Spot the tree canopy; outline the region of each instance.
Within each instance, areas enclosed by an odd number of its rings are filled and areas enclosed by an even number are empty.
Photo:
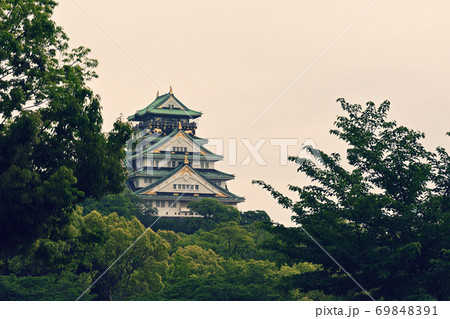
[[[188,208],[202,216],[207,219],[210,219],[215,222],[236,221],[240,221],[240,212],[235,208],[231,206],[227,205],[221,203],[215,199],[205,198],[198,201],[193,201],[188,204]]]
[[[310,149],[311,153],[321,157],[321,164],[293,157],[288,159],[299,164],[298,170],[308,176],[314,183],[303,187],[290,185],[289,189],[298,195],[298,200],[294,201],[277,191],[270,185],[262,181],[253,181],[270,192],[281,205],[292,210],[295,214],[293,220],[297,223],[322,245],[370,294],[379,299],[448,299],[450,295],[448,276],[441,277],[444,271],[450,271],[449,249],[450,245],[450,156],[441,146],[434,152],[427,151],[421,141],[425,134],[387,120],[390,104],[387,100],[378,107],[370,101],[364,107],[338,99],[347,116],[339,116],[331,133],[347,143],[347,163],[342,163],[340,155],[336,153],[328,154],[324,152]],[[342,269],[321,250],[302,229],[287,229],[278,225],[272,230],[282,242],[280,247],[290,260],[307,261],[323,265],[323,270],[315,273],[313,277],[298,276],[290,281],[291,287],[305,291],[319,288],[328,293],[356,298],[366,298],[355,284],[344,275]]]
[[[0,254],[12,254],[28,248],[31,243],[40,236],[47,236],[60,230],[68,221],[75,204],[89,197],[99,198],[107,193],[116,193],[122,190],[125,171],[121,162],[125,155],[123,145],[131,133],[131,126],[119,120],[115,122],[112,131],[106,134],[102,132],[102,121],[100,99],[86,84],[89,80],[97,76],[94,71],[97,61],[88,57],[89,49],[82,47],[70,49],[67,34],[50,19],[57,2],[49,0],[7,0],[0,3],[0,225]]]

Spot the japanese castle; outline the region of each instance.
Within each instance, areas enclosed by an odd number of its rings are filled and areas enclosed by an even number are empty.
[[[215,169],[215,163],[223,159],[223,156],[215,154],[204,147],[208,140],[196,136],[197,125],[196,121],[203,113],[191,110],[176,98],[171,87],[169,93],[159,96],[148,106],[128,117],[129,120],[137,122],[135,129],[135,137],[128,142],[126,165],[128,171],[127,186],[132,192],[151,203],[162,217],[201,217],[196,213],[190,211],[187,207],[188,202],[208,198],[214,198],[225,204],[236,207],[238,203],[243,202],[244,198],[231,193],[227,187],[226,182],[233,179],[235,175],[225,173]]]

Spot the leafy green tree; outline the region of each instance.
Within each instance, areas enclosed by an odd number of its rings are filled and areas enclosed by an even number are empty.
[[[289,299],[293,300],[297,295],[291,297],[292,292],[285,293],[277,284],[280,279],[286,275],[290,276],[296,270],[288,271],[284,268],[282,274],[275,263],[264,260],[235,260],[231,258],[226,260],[210,252],[200,249],[195,246],[189,246],[190,253],[183,250],[188,247],[179,250],[174,256],[174,260],[172,265],[177,267],[177,273],[180,274],[176,281],[169,283],[162,294],[162,298],[173,300],[215,300],[219,301],[240,300],[278,300]],[[182,252],[182,256],[177,254]]]
[[[180,241],[182,237],[180,235],[173,231],[167,230],[158,230],[157,233],[160,237],[166,241],[170,245],[171,249],[175,249]]]
[[[80,207],[72,216],[70,224],[65,228],[62,235],[65,239],[39,239],[33,243],[29,251],[25,254],[2,260],[0,264],[1,273],[0,278],[0,297],[4,300],[74,300],[80,296],[98,276],[104,272],[137,238],[144,233],[145,228],[136,218],[128,220],[113,213],[107,216],[101,216],[96,210],[83,217]],[[166,275],[168,268],[168,252],[169,244],[151,230],[147,230],[140,240],[134,244],[84,296],[82,300],[150,300],[157,299],[160,292],[164,287],[163,279]],[[73,282],[67,285],[65,294],[62,286],[69,281]]]
[[[238,225],[236,222],[224,222],[216,225],[216,228],[211,231],[200,230],[191,235],[185,236],[176,244],[185,247],[191,245],[196,245],[206,249],[210,249],[224,258],[249,259],[255,257],[256,253],[256,249],[254,240],[252,234],[243,227]]]
[[[246,211],[241,214],[241,218],[240,223],[242,225],[249,225],[255,222],[266,222],[270,223],[271,221],[270,217],[269,216],[265,211],[261,210],[257,210],[255,211]]]
[[[285,264],[285,256],[276,250],[277,245],[280,241],[271,233],[271,229],[266,225],[259,222],[255,222],[249,225],[239,225],[235,222],[227,222],[216,224],[214,229],[210,230],[201,229],[192,234],[182,234],[172,245],[172,250],[179,246],[184,247],[191,245],[196,245],[206,249],[210,249],[224,258],[246,259],[267,260],[275,262],[279,265]],[[272,242],[276,244],[267,244]]]
[[[217,251],[221,254],[227,257],[235,257],[244,258],[251,252],[255,251],[255,244],[253,238],[249,232],[240,226],[235,222],[220,223],[211,233],[216,236],[217,247]]]
[[[324,152],[310,149],[311,154],[320,156],[322,164],[317,164],[312,161],[290,156],[290,160],[299,163],[298,171],[305,173],[314,183],[305,187],[289,186],[300,198],[295,202],[262,181],[254,181],[270,192],[283,207],[292,209],[295,214],[293,220],[304,228],[313,237],[366,289],[377,299],[449,299],[448,282],[437,275],[449,268],[448,250],[450,243],[450,158],[445,149],[439,147],[435,153],[427,151],[421,142],[425,135],[386,119],[390,105],[387,101],[377,107],[370,101],[365,107],[349,104],[343,99],[338,99],[347,116],[339,116],[331,133],[347,143],[347,164],[342,163],[340,155],[335,153],[329,155]],[[367,298],[329,257],[300,229],[287,229],[278,225],[273,231],[283,243],[281,247],[291,260],[309,261],[323,266],[323,270],[307,275],[293,276],[290,281],[292,286],[303,291],[319,289],[326,293],[354,299]]]
[[[60,230],[69,222],[69,217],[75,205],[88,197],[98,198],[107,193],[116,193],[122,191],[125,172],[121,162],[125,155],[123,146],[131,133],[131,126],[119,120],[115,123],[112,131],[107,134],[101,133],[102,121],[100,99],[87,85],[87,81],[96,76],[93,70],[98,62],[88,57],[89,49],[82,47],[69,49],[68,36],[50,19],[57,2],[50,0],[6,0],[0,2],[0,225],[0,255],[13,254],[27,249],[32,242],[38,238],[51,235]]]
[[[193,201],[188,204],[188,208],[193,211],[196,212],[205,218],[211,220],[216,223],[231,221],[240,221],[240,212],[235,208],[231,206],[225,205],[221,203],[215,199],[205,198],[198,201]]]
[[[86,273],[79,275],[69,272],[63,272],[60,274],[51,274],[40,276],[21,276],[19,277],[14,274],[7,276],[0,276],[0,300],[15,301],[62,301],[66,300],[73,301],[83,292],[83,287],[89,286],[92,280],[91,276]],[[86,300],[92,299],[93,295],[87,295]]]
[[[93,246],[90,252],[92,257],[90,261],[91,265],[90,271],[96,271],[101,273],[116,261],[115,263],[97,283],[93,288],[93,292],[97,295],[100,300],[138,300],[153,299],[164,286],[162,279],[163,274],[167,271],[167,264],[169,244],[148,228],[145,233],[119,260],[118,257],[138,238],[144,233],[145,227],[135,218],[130,222],[114,213],[107,216],[101,216],[98,212],[94,211],[84,217],[85,221],[85,227],[90,231],[98,232],[100,228],[107,234],[104,243],[100,243]]]
[[[189,245],[185,247],[179,247],[174,254],[170,257],[169,279],[170,282],[174,283],[193,277],[206,276],[214,273],[218,271],[220,267],[220,262],[224,259],[211,250],[207,250],[195,245]]]
[[[237,209],[231,206],[225,205],[217,201],[216,199],[206,198],[194,202],[190,202],[188,206],[191,210],[197,212],[205,218],[165,218],[159,219],[158,217],[151,214],[140,215],[138,218],[146,227],[153,225],[151,229],[157,230],[170,230],[178,233],[193,234],[198,231],[201,230],[209,231],[214,229],[220,222],[233,221],[239,222],[241,214]],[[159,222],[155,223],[156,219]]]
[[[82,203],[83,213],[87,214],[95,210],[105,216],[115,212],[120,216],[130,220],[135,217],[140,220],[142,216],[149,216],[156,214],[157,212],[156,208],[152,207],[149,203],[129,191],[126,191],[121,194],[117,194],[115,195],[111,194],[104,196],[100,199],[96,200],[93,198],[89,198]]]

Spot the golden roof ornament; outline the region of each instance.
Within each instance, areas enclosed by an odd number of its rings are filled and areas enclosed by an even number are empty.
[[[159,91],[157,91],[156,96],[157,99],[159,96]]]
[[[172,96],[173,94],[173,90],[171,85],[170,88],[170,92],[169,92]]]
[[[179,123],[179,128],[178,126],[179,130],[182,130],[182,125],[180,121]]]
[[[189,161],[186,154],[185,157],[184,164],[189,164]]]

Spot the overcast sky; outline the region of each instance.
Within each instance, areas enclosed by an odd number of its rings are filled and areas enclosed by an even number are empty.
[[[378,104],[385,100],[391,100],[391,118],[402,124],[427,133],[425,144],[431,149],[439,145],[450,149],[450,140],[444,133],[449,131],[450,45],[450,1],[374,0],[233,1],[163,1],[63,0],[56,10],[54,18],[70,37],[72,46],[83,45],[92,49],[92,57],[99,60],[98,77],[90,86],[102,97],[104,130],[110,130],[115,119],[121,114],[127,116],[153,102],[157,90],[164,94],[172,84],[176,96],[188,107],[203,112],[197,133],[201,137],[224,140],[225,160],[215,168],[237,175],[228,185],[231,191],[248,199],[238,207],[243,210],[264,209],[277,222],[287,223],[290,217],[260,188],[251,184],[251,179],[262,179],[288,194],[287,184],[302,185],[308,182],[296,169],[295,165],[281,166],[280,149],[275,139],[287,138],[298,143],[289,147],[289,155],[298,155],[305,139],[312,139],[317,147],[327,152],[344,152],[346,146],[328,133],[337,115],[342,113],[335,99],[342,97],[352,103],[363,104],[369,100]],[[258,165],[254,159],[247,165],[240,165],[249,154],[242,139],[247,139],[253,146],[262,138],[260,153],[267,165]],[[237,164],[233,165],[227,150],[231,141],[237,142]]]

